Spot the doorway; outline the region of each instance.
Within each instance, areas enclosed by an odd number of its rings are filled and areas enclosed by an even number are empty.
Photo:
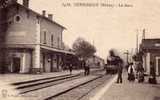
[[[157,70],[157,75],[160,75],[160,59],[158,59],[158,63]]]
[[[19,73],[20,71],[20,64],[21,66],[20,62],[21,64],[20,59],[19,57],[14,57],[13,60],[12,72],[15,73]]]
[[[160,75],[160,57],[156,57],[156,75]]]

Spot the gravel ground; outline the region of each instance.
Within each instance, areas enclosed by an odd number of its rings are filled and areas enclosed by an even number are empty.
[[[107,75],[103,76],[103,77],[89,83],[74,89],[64,94],[52,99],[53,100],[89,100],[90,97],[94,95],[94,93],[102,87],[104,83],[105,83],[113,76]]]

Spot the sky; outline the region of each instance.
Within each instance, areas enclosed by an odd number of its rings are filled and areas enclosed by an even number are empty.
[[[126,50],[130,50],[134,51],[136,47],[136,34],[138,34],[139,44],[141,41],[143,27],[144,28],[146,29],[146,38],[160,38],[160,27],[159,29],[160,23],[160,1],[158,0],[30,0],[30,8],[40,13],[44,10],[46,9],[47,13],[52,13],[53,15],[53,20],[66,27],[67,28],[63,33],[63,39],[65,43],[71,47],[72,47],[73,42],[79,37],[81,37],[85,39],[91,43],[97,48],[97,52],[96,54],[103,58],[106,58],[108,54],[108,51],[112,48],[125,52]],[[75,6],[74,3],[88,3],[92,4],[94,3],[110,5],[115,5],[111,7],[109,6],[104,7],[100,6]],[[119,7],[118,4],[123,4],[131,5],[128,7]],[[67,4],[68,3],[72,6],[63,6]],[[21,0],[17,1],[21,2]]]

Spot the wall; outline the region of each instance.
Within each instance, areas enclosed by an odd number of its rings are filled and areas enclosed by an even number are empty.
[[[159,71],[160,67],[160,66],[157,66],[158,61],[157,63],[156,61],[157,60],[155,59],[160,57],[160,51],[156,51],[158,52],[151,52],[151,61],[155,63],[154,64],[157,76],[158,75],[160,75],[160,71],[159,73],[160,69]]]
[[[35,35],[36,31],[36,28],[37,18],[36,14],[32,13],[31,12],[27,10],[22,7],[20,7],[12,6],[9,11],[8,16],[8,20],[9,24],[7,33],[6,34],[7,38],[6,39],[6,43],[9,44],[35,44],[36,40],[36,33]],[[16,21],[16,17],[18,20],[18,16],[20,17],[19,21]]]
[[[27,73],[30,72],[30,69],[32,66],[31,58],[32,60],[31,56],[32,58],[31,52],[25,52],[25,64],[23,73]]]
[[[57,60],[57,54],[55,53],[50,54],[52,53],[50,52],[46,52],[42,51],[41,54],[41,68],[45,69],[42,71],[45,72],[50,72],[54,71],[52,72],[59,71],[61,70],[61,66],[60,65],[58,70],[57,65],[58,58]],[[59,62],[61,62],[62,58],[63,57],[59,56]],[[52,67],[52,71],[51,68],[51,66]],[[45,56],[44,58],[42,57]],[[52,66],[51,65],[52,62]]]
[[[52,22],[44,20],[45,19],[41,19],[40,26],[41,24],[40,28],[41,26],[41,44],[52,47],[56,48],[62,48],[62,34],[63,28],[62,28],[57,25],[52,23]],[[44,44],[44,30],[46,33],[46,44]],[[53,35],[53,46],[52,46],[51,39],[51,35]],[[59,39],[59,45],[58,42],[58,37]]]
[[[143,67],[145,68],[146,74],[150,74],[150,64],[152,61],[156,70],[156,71],[159,69],[155,67],[157,67],[156,64],[156,57],[160,57],[160,53],[159,50],[155,50],[153,49],[148,51],[150,54],[150,61],[148,61],[147,56],[147,52],[145,52],[143,58],[145,61],[143,61]],[[155,72],[157,73],[159,72]]]
[[[31,66],[32,68],[32,62],[31,61],[32,57],[31,59],[32,55],[31,51],[25,50],[9,50],[8,55],[8,65],[7,63],[8,67],[8,68],[10,71],[11,73],[11,68],[13,61],[12,63],[12,58],[15,57],[21,58],[20,59],[20,73],[29,73],[30,71]]]

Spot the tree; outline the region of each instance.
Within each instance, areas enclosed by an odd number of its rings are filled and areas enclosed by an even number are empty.
[[[96,48],[91,44],[87,41],[82,38],[78,38],[73,44],[73,46],[72,46],[75,53],[78,57],[83,59],[84,60],[85,60],[90,57],[93,56],[96,51]]]

